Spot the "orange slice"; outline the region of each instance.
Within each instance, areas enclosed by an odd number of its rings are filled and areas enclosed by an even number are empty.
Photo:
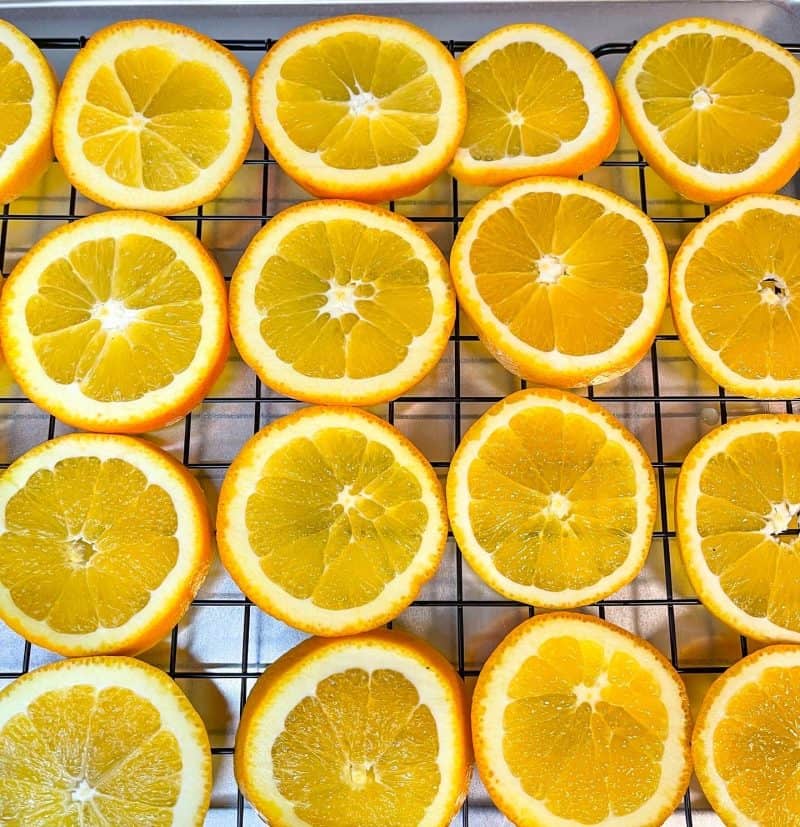
[[[466,104],[464,87],[456,62],[442,44],[425,31],[403,20],[362,15],[352,15],[308,23],[287,33],[268,51],[253,78],[253,105],[258,131],[274,157],[288,174],[315,196],[350,198],[371,202],[385,201],[418,192],[434,180],[449,164],[465,128]]]
[[[483,37],[463,53],[458,62],[466,85],[468,112],[465,131],[450,168],[451,173],[462,182],[478,185],[496,185],[533,175],[553,175],[576,176],[594,168],[612,152],[619,136],[620,116],[612,86],[595,58],[581,44],[558,31],[542,24],[525,23],[502,27]]]
[[[279,659],[258,680],[247,701],[237,734],[234,761],[235,776],[244,794],[264,820],[275,827],[390,824],[394,827],[448,827],[465,798],[471,769],[471,754],[464,687],[455,670],[441,655],[422,641],[395,631],[381,630],[345,639],[308,639]]]
[[[0,479],[0,617],[26,639],[65,655],[136,654],[158,643],[182,617],[206,576],[212,552],[207,506],[199,485],[185,468],[157,447],[132,437],[76,433],[45,442],[16,460]]]
[[[605,825],[617,827],[661,827],[675,810],[687,788],[691,772],[689,749],[690,721],[688,699],[679,675],[652,645],[608,623],[587,615],[553,613],[531,618],[512,631],[489,658],[478,679],[472,705],[473,740],[478,771],[496,805],[517,827],[552,827],[556,825]]]
[[[208,737],[200,717],[175,682],[158,669],[128,657],[92,657],[54,662],[22,676],[0,692],[0,821],[5,824],[38,827],[46,825],[175,825],[202,827],[210,801],[212,762]]]
[[[379,208],[343,201],[320,201],[301,204],[279,213],[255,236],[235,270],[230,291],[231,329],[239,351],[267,385],[295,398],[318,403],[372,405],[394,399],[419,382],[436,365],[447,346],[455,316],[455,296],[444,257],[429,237],[408,219]]]
[[[0,313],[0,337],[7,364],[22,390],[39,406],[75,427],[99,431],[136,433],[158,428],[183,416],[202,399],[222,369],[228,352],[227,310],[224,283],[218,267],[206,249],[191,233],[169,220],[145,213],[121,211],[96,214],[56,229],[36,243],[15,268],[5,285]]]
[[[56,153],[70,182],[84,194],[101,204],[115,208],[142,209],[164,214],[177,213],[212,200],[222,191],[243,162],[252,141],[253,127],[249,95],[249,73],[230,52],[212,40],[184,26],[155,20],[130,20],[113,24],[95,33],[73,61],[65,77],[56,108],[53,138]]]
[[[485,346],[506,369],[534,382],[568,388],[607,381],[628,371],[649,351],[666,305],[668,274],[667,254],[657,228],[645,214],[617,195],[585,182],[560,178],[531,178],[507,185],[483,198],[468,214],[461,227],[451,253],[451,269],[460,305],[473,321]]]

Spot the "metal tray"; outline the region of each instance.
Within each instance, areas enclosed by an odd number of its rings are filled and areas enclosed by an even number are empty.
[[[35,38],[60,75],[93,30],[115,20],[152,15],[185,23],[223,41],[252,71],[273,39],[303,21],[349,11],[399,15],[426,27],[458,54],[473,40],[501,24],[522,21],[542,21],[572,34],[593,50],[611,77],[636,38],[667,20],[695,14],[725,18],[754,28],[800,52],[800,22],[793,7],[769,2],[596,2],[372,4],[301,4],[67,3],[61,2],[3,2],[0,13]],[[622,379],[584,391],[620,418],[641,439],[657,471],[660,516],[646,568],[633,584],[588,610],[654,643],[682,673],[695,705],[715,676],[754,646],[711,617],[694,596],[675,549],[672,499],[677,470],[688,449],[704,433],[729,418],[765,410],[800,412],[800,401],[760,403],[729,396],[693,365],[675,334],[668,315],[648,356]],[[215,778],[212,805],[206,824],[229,827],[262,823],[237,793],[232,771],[233,742],[240,710],[256,678],[277,657],[304,636],[251,607],[217,562],[189,612],[167,639],[141,657],[173,675],[204,718],[212,742]],[[418,444],[442,475],[464,429],[492,403],[521,386],[491,358],[462,318],[440,364],[422,384],[394,402],[375,409]],[[450,658],[471,687],[485,659],[506,633],[534,610],[503,599],[482,584],[463,562],[451,538],[443,566],[415,603],[394,622],[428,639]],[[253,431],[299,406],[264,387],[234,353],[211,395],[186,420],[149,436],[189,466],[206,491],[213,512],[226,466]],[[307,196],[282,173],[257,139],[245,164],[216,202],[174,219],[188,224],[217,257],[227,277],[255,232],[278,211]],[[63,223],[101,209],[71,189],[55,162],[42,182],[0,214],[0,265],[5,276],[35,240]],[[659,225],[671,253],[708,208],[681,200],[648,169],[626,135],[613,158],[585,178],[620,193],[642,207]],[[3,365],[0,369],[0,468],[36,444],[68,430],[24,398]],[[419,223],[447,253],[463,216],[483,191],[458,186],[445,176],[419,195],[389,205]],[[30,645],[0,625],[0,686],[57,656]],[[494,809],[478,779],[474,778],[468,802],[452,824],[496,827],[509,823]],[[667,822],[671,825],[720,825],[694,783],[682,806]],[[796,180],[785,191],[797,195]]]

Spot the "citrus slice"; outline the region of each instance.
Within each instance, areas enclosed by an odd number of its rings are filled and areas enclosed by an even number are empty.
[[[797,745],[799,720],[797,698],[800,693],[800,646],[779,645],[765,648],[741,660],[728,670],[712,685],[703,702],[694,730],[692,748],[695,768],[704,793],[725,825],[793,825],[798,823],[797,778],[800,767]]]
[[[0,479],[0,617],[26,639],[65,655],[108,654],[135,654],[155,645],[180,620],[204,579],[209,566],[211,540],[207,507],[199,485],[185,468],[156,446],[131,437],[80,433],[67,435],[41,444],[15,461]]]
[[[17,383],[36,404],[70,425],[90,430],[134,433],[159,428],[179,418],[198,404],[224,367],[229,345],[225,288],[221,273],[207,250],[191,233],[167,219],[145,213],[123,211],[98,213],[57,229],[38,241],[17,265],[5,285],[0,313],[0,335],[4,355]]]
[[[756,640],[800,641],[800,593],[796,587],[800,577],[800,537],[797,530],[800,511],[800,417],[789,415],[757,415],[742,417],[710,432],[693,447],[683,464],[676,488],[677,532],[681,553],[692,585],[707,608],[733,628]]]
[[[695,362],[717,382],[734,394],[765,398],[800,396],[800,279],[797,240],[800,230],[800,202],[783,196],[747,195],[713,212],[688,235],[673,260],[670,285],[672,310],[676,328]]]
[[[545,25],[526,23],[502,27],[483,37],[461,55],[459,62],[467,93],[467,119],[465,131],[450,168],[451,173],[462,182],[478,185],[496,185],[533,175],[555,175],[576,176],[594,168],[612,152],[619,136],[620,116],[613,88],[595,58],[579,43],[562,33]]]
[[[311,22],[287,33],[268,52],[253,77],[253,105],[256,125],[265,144],[283,169],[303,187],[318,197],[342,197],[373,202],[389,200],[421,191],[447,167],[460,141],[466,118],[465,90],[457,65],[445,47],[425,31],[403,20],[361,15],[352,15]]]
[[[447,503],[453,533],[467,562],[489,586],[511,599],[542,607],[559,608],[575,607],[603,599],[631,581],[639,572],[649,551],[656,510],[656,489],[652,465],[636,438],[598,404],[574,395],[551,389],[529,389],[514,393],[488,410],[469,430],[453,456],[447,480]]]
[[[175,682],[157,668],[127,657],[92,657],[54,662],[21,676],[0,692],[0,820],[3,824],[48,827],[55,825],[110,825],[121,827],[140,825],[178,825],[201,827],[208,809],[211,789],[211,753],[208,738],[200,717]]]
[[[394,631],[381,630],[349,638],[306,640],[283,656],[259,678],[246,703],[237,734],[234,761],[235,775],[243,794],[272,827],[364,827],[390,824],[394,827],[448,827],[465,797],[472,767],[464,686],[454,669],[437,651],[416,638]]]
[[[320,635],[348,634],[376,627],[394,618],[414,599],[421,586],[436,572],[448,534],[443,492],[435,472],[418,450],[392,426],[372,414],[353,408],[307,408],[273,422],[249,440],[234,461],[222,484],[217,517],[217,533],[221,560],[244,593],[263,610],[300,629]]]
[[[646,215],[619,196],[583,181],[545,177],[527,179],[504,186],[485,197],[469,212],[460,229],[451,253],[451,270],[460,303],[474,323],[485,346],[503,366],[514,373],[538,383],[566,388],[607,381],[628,371],[643,357],[652,343],[665,309],[668,280],[667,256],[657,228]]]
[[[408,219],[379,208],[343,201],[306,202],[279,213],[255,236],[235,270],[230,289],[231,328],[239,353],[268,386],[308,402],[371,405],[394,399],[417,383],[435,366],[446,348],[455,319],[455,298],[445,260],[436,245]]]
[[[666,659],[648,643],[608,623],[584,614],[552,613],[532,618],[514,629],[491,655],[478,678],[472,705],[472,727],[477,769],[495,804],[517,827],[552,827],[556,825],[607,825],[617,827],[660,827],[678,805],[688,785],[691,771],[689,751],[690,721],[688,699],[681,679]]]
[[[728,22],[699,18],[672,21],[640,39],[622,63],[615,83],[623,118],[643,156],[658,174],[679,193],[697,202],[718,203],[749,192],[772,192],[784,186],[796,172],[800,155],[800,68],[794,55],[757,33]]]
[[[20,195],[44,173],[52,159],[51,128],[57,93],[57,85],[54,73],[39,49],[27,36],[8,22],[0,20],[0,127],[0,203],[7,203]]]
[[[102,204],[115,208],[141,209],[169,215],[211,201],[226,186],[243,161],[249,149],[253,133],[248,71],[223,47],[200,33],[176,24],[153,20],[130,20],[113,24],[95,33],[75,57],[65,77],[56,108],[53,137],[56,154],[70,182],[85,195]]]

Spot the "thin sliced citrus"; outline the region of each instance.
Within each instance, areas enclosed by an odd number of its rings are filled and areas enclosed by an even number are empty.
[[[223,368],[229,345],[225,288],[219,268],[197,238],[174,222],[145,213],[122,211],[95,214],[53,231],[36,243],[17,265],[5,285],[0,310],[0,336],[4,355],[17,383],[36,404],[71,425],[88,430],[137,433],[161,427],[183,416],[201,400]]]
[[[712,685],[705,698],[694,729],[692,748],[695,768],[704,793],[724,824],[730,827],[796,825],[800,820],[797,779],[800,772],[800,758],[797,741],[800,722],[797,699],[800,694],[800,646],[777,645],[765,648],[741,660],[728,670]]]
[[[538,383],[567,388],[606,381],[630,370],[644,355],[652,343],[665,308],[668,282],[667,256],[658,230],[646,215],[619,196],[583,181],[547,177],[526,179],[504,186],[484,198],[467,214],[451,252],[451,269],[460,304],[474,323],[484,344],[501,364],[514,373]]]
[[[175,682],[158,669],[129,657],[93,657],[60,661],[42,667],[20,677],[0,692],[0,824],[46,827],[74,825],[128,827],[151,825],[201,827],[208,809],[211,789],[211,754],[208,737],[200,717]]]
[[[495,804],[517,827],[538,827],[604,825],[619,827],[660,827],[678,805],[688,785],[690,776],[688,697],[679,676],[664,657],[648,643],[608,623],[587,615],[555,613],[530,618],[511,632],[489,658],[478,679],[472,705],[473,742],[478,770]]]
[[[709,610],[743,634],[759,640],[800,642],[800,538],[797,531],[800,508],[800,417],[789,415],[757,415],[743,417],[710,432],[693,447],[683,464],[676,489],[677,532],[681,552],[691,583]]]
[[[746,195],[712,213],[689,234],[673,260],[670,285],[672,310],[677,330],[695,362],[730,393],[762,398],[800,396],[800,257],[796,241],[800,235],[800,201],[780,196]]]
[[[642,568],[650,546],[656,507],[655,479],[651,464],[637,439],[599,405],[574,395],[549,389],[529,389],[513,394],[488,410],[466,433],[451,462],[447,484],[447,501],[452,530],[467,562],[489,586],[511,599],[543,607],[570,608],[603,599],[631,581]]]
[[[464,687],[455,670],[440,654],[422,641],[395,631],[382,630],[353,637],[330,640],[315,638],[303,642],[274,663],[259,679],[247,701],[236,738],[234,768],[239,786],[263,819],[276,827],[448,827],[465,797],[471,769],[471,754]]]
[[[278,214],[255,236],[233,274],[230,295],[231,329],[239,351],[267,385],[295,398],[318,403],[370,405],[394,399],[420,381],[433,368],[445,350],[455,317],[455,296],[444,257],[429,237],[409,220],[379,208],[345,201],[304,202]]]
[[[797,169],[800,158],[800,67],[792,54],[756,32],[725,21],[691,18],[669,22],[639,40],[622,64],[615,83],[623,118],[642,154],[657,173],[678,192],[695,201],[717,203],[751,192],[773,192],[787,183]]]
[[[545,25],[526,23],[502,27],[483,37],[461,55],[458,62],[465,81],[467,97],[467,119],[465,131],[450,168],[451,173],[462,182],[479,185],[496,185],[533,175],[553,175],[576,176],[594,168],[612,152],[619,136],[620,115],[612,86],[594,57],[579,43],[560,32]]]
[[[421,586],[434,574],[443,553],[447,535],[447,520],[442,490],[434,470],[414,446],[388,423],[369,413],[353,408],[306,408],[270,424],[247,442],[232,464],[221,489],[217,519],[219,550],[223,563],[246,595],[262,609],[298,628],[320,635],[348,634],[380,626],[397,616],[415,597]]]
[[[458,67],[445,47],[425,31],[403,20],[361,15],[352,15],[308,23],[286,34],[270,49],[253,77],[253,106],[258,132],[279,164],[303,187],[318,197],[338,197],[377,202],[416,193],[429,184],[447,167],[460,141],[466,118],[466,96]]]
[[[244,160],[252,141],[253,127],[249,93],[249,73],[229,51],[207,37],[184,26],[157,20],[130,20],[113,24],[95,33],[73,61],[65,77],[56,108],[53,139],[56,153],[70,182],[85,195],[112,208],[142,209],[164,214],[180,212],[211,200],[225,187]]]
[[[107,654],[136,654],[158,643],[181,618],[204,579],[210,563],[211,538],[206,504],[199,485],[185,468],[155,446],[132,437],[90,434],[71,434],[39,445],[15,461],[0,479],[0,617],[16,631],[41,646],[66,655]]]
[[[6,203],[17,197],[43,174],[52,159],[51,129],[57,94],[57,83],[53,71],[40,51],[28,37],[8,22],[0,20],[0,203]]]

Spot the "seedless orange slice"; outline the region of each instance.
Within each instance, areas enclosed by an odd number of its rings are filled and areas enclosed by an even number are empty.
[[[199,485],[185,468],[155,446],[132,437],[90,434],[71,434],[39,445],[14,462],[0,480],[0,617],[26,639],[65,655],[106,654],[136,654],[159,642],[180,619],[205,578],[210,562],[210,529],[206,504]]]
[[[607,381],[628,371],[643,357],[652,343],[665,308],[668,278],[667,256],[657,228],[646,215],[619,196],[583,181],[543,177],[522,180],[502,187],[484,198],[467,214],[451,252],[451,270],[460,304],[474,323],[484,344],[501,364],[514,373],[538,383],[567,388]]]
[[[613,151],[619,135],[620,116],[612,86],[596,60],[582,45],[560,32],[545,25],[526,23],[502,27],[483,37],[461,55],[458,62],[466,85],[468,113],[465,131],[450,168],[451,173],[462,182],[480,185],[496,185],[532,175],[579,175],[595,167]]]
[[[390,824],[397,827],[448,827],[465,797],[472,763],[463,683],[448,661],[422,641],[401,633],[382,630],[347,638],[306,640],[278,660],[260,677],[247,701],[236,738],[234,768],[239,787],[265,821],[276,827],[324,827],[328,825]]]
[[[472,725],[476,762],[480,775],[497,807],[518,827],[605,825],[617,827],[660,827],[678,805],[690,779],[689,735],[690,727],[688,697],[679,676],[662,655],[648,643],[608,623],[586,615],[553,613],[532,618],[511,632],[489,658],[478,679],[472,705]]]
[[[137,824],[202,826],[209,806],[211,787],[211,753],[208,738],[200,717],[175,682],[158,669],[128,657],[92,657],[54,662],[22,676],[0,692],[0,819],[3,823],[40,827],[47,825],[112,825],[124,827]]]
[[[670,285],[672,310],[677,330],[695,362],[731,393],[763,398],[800,396],[800,274],[798,270],[797,238],[800,231],[800,201],[779,196],[747,195],[715,211],[687,236],[673,262]]]
[[[271,423],[247,442],[232,464],[221,489],[217,522],[218,543],[222,561],[244,593],[262,609],[302,630],[321,635],[347,634],[374,628],[398,616],[438,567],[447,537],[447,521],[443,494],[434,470],[413,445],[394,428],[376,416],[354,408],[308,408]]]
[[[54,117],[54,149],[70,182],[81,192],[100,203],[115,208],[144,209],[163,214],[177,213],[211,200],[226,186],[248,153],[253,133],[248,72],[231,53],[214,41],[186,27],[157,20],[131,20],[113,24],[95,33],[74,59],[64,79]]]
[[[8,22],[0,20],[0,203],[6,203],[17,197],[43,174],[52,159],[51,129],[57,91],[57,84],[53,71],[40,51],[28,37]]]
[[[455,296],[444,257],[429,237],[409,220],[382,209],[346,201],[320,201],[301,204],[279,213],[255,236],[235,270],[230,291],[231,329],[239,351],[267,385],[295,398],[318,403],[370,405],[394,399],[419,382],[433,368],[445,350],[455,317]]]
[[[800,509],[800,417],[789,415],[757,415],[740,418],[712,431],[695,445],[682,465],[676,492],[677,530],[681,553],[693,586],[708,609],[743,634],[759,640],[800,642],[800,597],[798,593],[800,537],[797,532]]]
[[[447,484],[447,503],[453,532],[467,561],[485,582],[508,598],[539,606],[565,608],[585,605],[608,596],[637,576],[649,550],[656,509],[655,480],[651,464],[637,439],[599,405],[571,394],[547,389],[529,389],[511,395],[486,412],[468,431],[451,461]]]
[[[0,310],[0,334],[4,356],[18,384],[36,404],[71,425],[90,430],[137,433],[161,427],[188,413],[203,397],[223,368],[228,350],[227,312],[224,283],[218,267],[200,241],[176,223],[145,213],[123,211],[98,213],[53,231],[36,243],[17,265],[5,285]]]
[[[425,31],[403,20],[361,15],[352,15],[308,23],[287,33],[269,50],[253,78],[253,107],[258,131],[278,163],[303,187],[318,197],[339,197],[376,202],[416,193],[435,179],[448,165],[462,136],[466,114],[465,92],[458,67],[445,47]]]
[[[800,765],[797,754],[798,709],[796,700],[800,691],[800,646],[779,645],[765,648],[741,660],[723,674],[712,686],[705,698],[694,729],[692,749],[696,771],[704,793],[726,826],[752,825],[795,824],[798,818],[797,788],[796,781]]]
[[[787,183],[797,169],[800,156],[800,67],[793,55],[758,33],[725,21],[691,18],[670,22],[640,39],[621,65],[615,84],[625,123],[646,160],[675,190],[694,201],[718,203],[749,192],[773,192]]]

